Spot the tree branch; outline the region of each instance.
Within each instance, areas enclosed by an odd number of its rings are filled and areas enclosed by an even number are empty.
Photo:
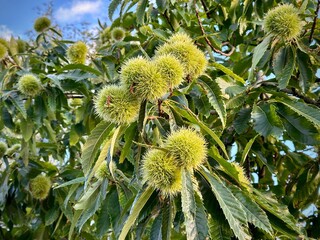
[[[290,88],[292,89],[282,89],[281,91],[292,95],[301,99],[305,101],[304,102],[314,105],[318,107],[320,107],[320,101],[316,101],[301,94],[294,88]]]
[[[175,32],[175,30],[172,24],[171,23],[169,18],[167,14],[167,10],[165,10],[165,11],[162,15],[164,16],[172,31]]]
[[[317,6],[315,11],[315,15],[313,20],[313,24],[311,30],[310,36],[309,39],[309,43],[311,43],[313,36],[316,25],[318,14],[320,6],[320,0],[318,0]]]
[[[201,3],[205,11],[207,18],[210,19],[211,17],[208,9],[204,1],[205,0],[201,0]]]
[[[200,19],[199,12],[196,6],[196,0],[194,0],[194,6],[196,14],[197,19],[203,36],[206,42],[214,52],[218,53],[224,56],[231,56],[233,53],[235,49],[229,42],[225,42],[221,44],[223,45],[226,45],[230,47],[231,47],[230,51],[226,53],[220,50],[215,48],[211,43],[207,37]]]

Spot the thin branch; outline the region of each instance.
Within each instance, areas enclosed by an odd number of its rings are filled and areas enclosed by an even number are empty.
[[[320,107],[320,101],[316,101],[303,95],[298,92],[297,91],[295,88],[290,88],[292,89],[282,89],[281,91],[286,93],[291,94],[294,96],[304,100],[304,102],[308,103],[309,104],[316,105],[314,106]]]
[[[166,9],[165,11],[162,15],[164,16],[172,31],[175,32],[175,30],[172,24],[171,23],[167,13],[168,13]]]
[[[205,40],[210,47],[213,51],[220,54],[224,56],[231,56],[233,53],[235,49],[229,42],[225,42],[221,44],[223,45],[226,45],[230,47],[231,47],[230,51],[226,53],[220,50],[215,48],[211,43],[208,38],[205,32],[202,24],[201,21],[199,14],[199,12],[196,6],[196,0],[194,2],[194,6],[198,22],[199,25],[203,36]]]
[[[204,1],[205,0],[201,0],[201,3],[205,11],[207,18],[210,19],[211,17],[209,11],[209,10],[206,5]]]
[[[284,88],[286,89],[281,89],[280,91],[291,95],[301,99],[305,101],[304,102],[309,104],[314,105],[318,107],[320,107],[320,99],[316,100],[314,100],[310,98],[305,96],[298,92],[295,88],[290,88],[292,89]],[[263,81],[259,86],[271,86],[276,87],[277,85],[276,83],[272,82]]]
[[[320,6],[320,0],[318,0],[317,6],[315,11],[315,15],[313,20],[313,24],[311,30],[310,36],[309,39],[309,43],[311,43],[313,37],[314,31],[316,27],[316,24],[319,10]]]

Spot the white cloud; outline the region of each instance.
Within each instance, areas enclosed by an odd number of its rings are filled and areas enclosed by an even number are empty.
[[[61,7],[55,12],[55,16],[56,18],[59,22],[72,23],[76,22],[82,19],[84,16],[89,15],[97,14],[101,11],[103,2],[101,1],[103,0],[98,0],[94,1],[74,1],[70,7]]]
[[[13,34],[13,31],[9,29],[6,25],[0,25],[0,38],[6,38],[4,39],[9,40]]]

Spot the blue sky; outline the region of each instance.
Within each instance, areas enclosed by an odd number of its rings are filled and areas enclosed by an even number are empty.
[[[43,10],[45,10],[44,4],[49,2],[49,0],[0,0],[0,4],[1,8],[0,13],[0,37],[8,38],[12,35],[16,37],[21,36],[25,38],[25,33],[29,30],[33,30],[33,21],[40,15],[36,9],[38,6]],[[53,6],[53,21],[62,27],[67,24],[78,24],[84,21],[91,23],[94,28],[97,24],[98,17],[103,22],[107,22],[107,10],[110,0],[52,0]]]

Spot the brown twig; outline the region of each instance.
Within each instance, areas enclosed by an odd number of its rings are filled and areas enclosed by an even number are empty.
[[[295,88],[290,88],[292,89],[282,89],[281,91],[292,95],[301,99],[305,102],[309,104],[316,105],[314,106],[320,107],[320,101],[316,101],[303,95],[298,92],[297,91]]]
[[[211,17],[208,9],[204,1],[205,0],[201,0],[201,3],[205,11],[207,18],[210,19]]]
[[[291,95],[301,99],[306,103],[314,105],[318,107],[320,107],[320,100],[317,100],[317,101],[305,96],[298,92],[295,88],[290,88],[292,89],[284,88],[286,89],[281,89],[280,91]],[[277,85],[276,83],[270,82],[271,83],[264,81],[266,82],[262,82],[260,86],[271,86],[276,87]]]
[[[235,49],[229,42],[225,42],[221,44],[223,45],[229,45],[227,46],[231,47],[230,51],[226,53],[220,50],[215,48],[211,43],[207,37],[200,19],[199,12],[196,6],[196,0],[194,0],[194,5],[197,18],[198,22],[199,25],[203,36],[205,40],[210,47],[213,51],[220,54],[224,56],[231,56],[233,53]]]
[[[173,26],[170,21],[170,19],[169,19],[167,10],[165,10],[165,11],[162,15],[164,16],[172,31],[174,32],[175,30]]]
[[[315,11],[315,15],[314,17],[312,26],[310,35],[309,39],[309,43],[311,43],[313,37],[314,31],[316,27],[316,24],[319,10],[320,6],[320,0],[318,0],[317,6]]]

